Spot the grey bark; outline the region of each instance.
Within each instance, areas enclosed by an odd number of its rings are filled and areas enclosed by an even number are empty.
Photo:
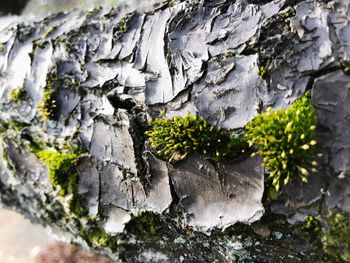
[[[117,261],[142,262],[300,262],[319,261],[297,227],[288,224],[295,224],[322,210],[336,208],[350,213],[349,184],[350,141],[349,132],[349,76],[343,74],[337,63],[347,61],[350,54],[348,34],[349,4],[346,0],[326,1],[251,1],[247,0],[223,1],[166,2],[137,10],[124,6],[109,10],[98,10],[88,13],[73,12],[51,16],[42,21],[15,24],[0,32],[1,51],[0,56],[0,121],[6,129],[1,135],[0,158],[0,197],[3,205],[21,212],[33,220],[46,225],[66,239],[107,255]],[[167,117],[196,113],[204,117],[212,124],[230,130],[241,127],[268,107],[285,108],[307,91],[312,89],[312,98],[317,112],[320,149],[324,154],[319,172],[311,177],[308,184],[293,184],[285,187],[278,200],[268,202],[264,196],[264,172],[259,158],[244,158],[238,161],[221,163],[196,155],[175,164],[166,163],[151,152],[143,133],[147,128],[147,120],[159,117],[164,110]],[[67,206],[70,196],[62,197],[48,179],[48,167],[29,150],[34,141],[62,151],[66,142],[74,146],[78,145],[86,151],[78,160],[79,179],[78,190],[90,217],[81,218],[71,214]],[[42,121],[38,107],[50,82],[57,106],[57,119]],[[97,229],[105,231],[113,241],[112,246],[90,242],[82,230]],[[11,92],[24,85],[25,97],[19,101],[11,101]],[[270,225],[273,234],[266,238],[260,230]],[[267,75],[263,78],[258,74],[261,67],[267,69]]]

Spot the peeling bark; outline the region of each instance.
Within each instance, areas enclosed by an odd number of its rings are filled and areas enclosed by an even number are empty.
[[[312,248],[294,226],[284,224],[301,222],[318,210],[337,208],[350,213],[348,180],[350,159],[349,150],[349,77],[344,75],[338,63],[346,64],[349,54],[349,4],[346,0],[327,1],[275,1],[216,1],[166,2],[135,10],[126,6],[86,13],[71,12],[51,16],[42,21],[14,24],[0,32],[0,129],[1,133],[0,156],[0,199],[5,206],[20,211],[30,218],[56,230],[69,241],[73,241],[107,255],[113,259],[131,262],[292,262],[320,261],[309,254]],[[194,113],[204,117],[212,124],[228,130],[244,127],[249,121],[269,107],[286,108],[303,94],[310,89],[318,118],[319,150],[324,153],[319,172],[311,177],[309,184],[292,184],[285,187],[277,200],[267,202],[264,192],[264,176],[260,159],[245,158],[219,163],[195,154],[176,164],[168,164],[153,154],[143,134],[147,127],[147,121],[164,113],[169,117]],[[72,196],[59,196],[57,187],[48,181],[48,167],[35,155],[35,148],[67,151],[67,147],[81,151],[77,160],[79,205],[88,211],[88,216],[80,217],[71,210]],[[277,223],[280,217],[276,216],[271,227],[284,233],[282,237],[259,238],[247,225],[259,221],[265,224],[269,217],[261,218],[268,210],[285,217],[281,229]],[[11,100],[11,92],[24,86],[20,100]],[[49,105],[47,118],[43,118],[42,101]]]

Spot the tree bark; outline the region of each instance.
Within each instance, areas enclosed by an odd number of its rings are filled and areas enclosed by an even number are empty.
[[[44,20],[13,25],[0,32],[0,123],[1,136],[0,157],[0,196],[2,204],[52,229],[67,241],[77,243],[106,255],[116,261],[139,262],[298,262],[321,261],[302,232],[300,224],[306,217],[333,208],[349,213],[349,182],[350,144],[349,129],[350,99],[348,87],[350,77],[345,74],[350,53],[348,33],[349,5],[346,0],[326,1],[282,0],[278,1],[222,0],[218,1],[167,1],[147,8],[133,9],[124,5],[111,10],[97,10],[87,13],[72,12],[50,16]],[[219,162],[193,154],[181,162],[171,164],[162,160],[152,152],[144,135],[150,119],[160,117],[164,111],[166,117],[183,116],[190,112],[204,117],[213,125],[229,130],[243,127],[256,116],[268,108],[286,108],[308,90],[312,91],[312,100],[317,113],[319,150],[324,153],[317,173],[311,176],[308,184],[292,184],[285,186],[276,201],[267,199],[261,159],[244,156],[239,160]],[[51,169],[37,153],[44,150],[77,156],[69,175],[77,174],[78,181],[62,195],[62,187],[49,181]]]

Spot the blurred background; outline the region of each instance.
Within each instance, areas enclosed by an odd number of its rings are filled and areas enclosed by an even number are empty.
[[[61,243],[53,240],[48,234],[42,226],[33,224],[22,216],[14,212],[0,208],[0,263],[109,263],[108,259],[88,253],[75,246]],[[11,23],[25,19],[28,17],[38,19],[52,13],[71,10],[75,8],[81,10],[90,10],[96,7],[103,7],[107,8],[116,6],[121,3],[127,1],[129,5],[140,3],[150,2],[153,0],[0,0],[0,31]]]
[[[0,12],[4,15],[8,14],[19,15],[41,15],[49,13],[54,13],[69,10],[75,8],[82,10],[86,10],[90,9],[94,7],[112,7],[117,5],[124,1],[132,2],[135,0],[1,0],[0,8]]]

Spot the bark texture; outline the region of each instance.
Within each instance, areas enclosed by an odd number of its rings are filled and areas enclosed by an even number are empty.
[[[311,254],[312,249],[297,227],[289,225],[304,221],[307,215],[313,215],[323,210],[336,208],[350,213],[349,184],[350,143],[349,128],[350,100],[348,84],[350,77],[343,73],[350,55],[349,34],[349,4],[346,0],[326,1],[281,1],[224,0],[220,1],[168,1],[137,10],[124,6],[109,10],[98,10],[88,13],[73,12],[51,16],[42,21],[14,24],[0,32],[0,119],[1,123],[0,170],[0,195],[2,203],[53,229],[69,241],[75,242],[105,254],[117,261],[142,262],[307,262],[319,259]],[[228,130],[242,127],[267,107],[286,108],[310,89],[318,118],[319,150],[324,153],[318,173],[312,176],[308,184],[292,184],[285,187],[277,200],[267,202],[264,192],[264,172],[259,158],[248,158],[220,163],[195,154],[176,164],[168,164],[153,154],[143,134],[147,127],[147,120],[161,116],[163,111],[167,117],[197,113],[212,124]],[[60,196],[59,188],[49,182],[50,168],[35,154],[39,149],[53,149],[58,152],[78,151],[74,174],[78,174],[76,189]],[[77,206],[87,211],[83,216],[77,212]],[[270,236],[263,233],[265,228],[274,230]]]

